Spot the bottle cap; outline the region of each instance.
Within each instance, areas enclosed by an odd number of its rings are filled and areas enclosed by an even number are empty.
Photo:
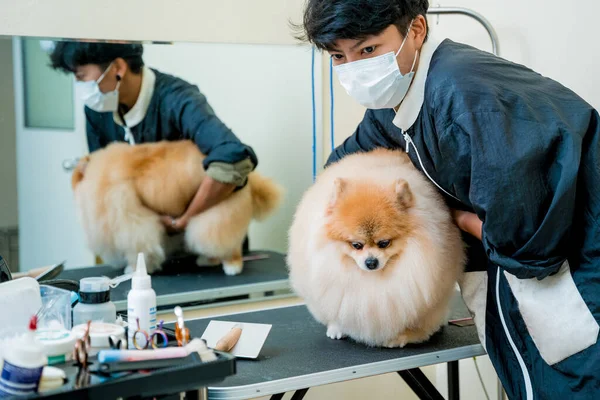
[[[139,253],[138,256],[136,268],[134,273],[132,277],[132,289],[151,289],[151,278],[149,274],[148,276],[145,260],[143,253]]]
[[[84,304],[98,304],[105,303],[110,301],[110,286],[109,288],[110,279],[106,277],[93,277],[89,278],[84,278],[80,280],[79,301]]]

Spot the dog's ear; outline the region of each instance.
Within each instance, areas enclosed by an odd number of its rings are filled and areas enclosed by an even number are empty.
[[[404,179],[400,179],[395,182],[395,192],[398,203],[402,207],[400,208],[406,209],[412,207],[414,203],[414,198],[407,181],[403,180]]]
[[[346,181],[341,178],[337,178],[334,180],[333,191],[330,200],[328,208],[328,213],[331,213],[335,207],[337,203],[343,194],[344,190],[345,190],[347,185]]]

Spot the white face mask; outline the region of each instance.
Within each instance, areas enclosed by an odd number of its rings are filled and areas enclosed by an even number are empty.
[[[77,82],[83,93],[82,100],[83,98],[85,104],[91,109],[97,112],[112,112],[117,111],[119,103],[119,93],[120,81],[118,81],[115,90],[106,93],[102,93],[99,88],[99,84],[103,79],[112,66],[112,63],[96,81]]]
[[[383,55],[340,65],[334,67],[340,82],[348,94],[366,108],[373,109],[393,108],[399,105],[407,94],[414,75],[414,69],[418,54],[416,52],[411,71],[407,74],[402,76],[396,58],[400,53],[405,44],[412,25],[412,23],[397,53],[390,52]]]

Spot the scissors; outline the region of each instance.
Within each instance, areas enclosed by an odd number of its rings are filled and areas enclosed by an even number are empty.
[[[88,365],[89,353],[91,349],[91,341],[89,333],[90,329],[91,321],[88,321],[84,334],[81,338],[76,340],[73,352],[73,358],[78,366],[78,370],[75,385],[74,383],[75,388],[86,387],[91,381],[91,377],[88,371]]]
[[[136,318],[137,324],[137,329],[133,336],[133,343],[135,348],[139,350],[148,349],[150,346],[155,349],[167,347],[168,342],[168,338],[166,334],[163,329],[164,320],[160,320],[158,328],[150,335],[145,331],[141,329],[140,325],[139,318]],[[145,338],[145,342],[143,346],[139,344],[137,337],[139,333]],[[160,336],[162,339],[162,343],[159,347],[158,340],[154,341]]]

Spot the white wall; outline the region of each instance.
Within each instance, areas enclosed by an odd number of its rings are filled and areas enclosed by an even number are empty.
[[[12,44],[10,38],[0,38],[0,83],[0,228],[5,227],[16,227],[18,223],[16,155],[15,107],[14,101],[13,86]]]
[[[87,150],[84,132],[85,122],[81,111],[75,114],[75,130],[32,128],[25,126],[22,42],[17,38],[13,39],[13,54],[15,83],[14,90],[16,109],[17,151],[17,174],[19,214],[19,261],[21,270],[27,270],[64,261],[68,267],[94,265],[94,256],[86,247],[82,228],[76,216],[69,174],[62,169],[62,160],[81,156]],[[57,98],[49,85],[48,91],[42,89],[37,100],[41,102],[61,102],[61,97]],[[79,110],[83,110],[83,102],[76,97],[74,103]]]
[[[178,0],[174,1],[154,0],[105,0],[98,2],[63,0],[30,0],[26,1],[0,0],[0,34],[24,36],[124,40],[191,41],[210,43],[249,43],[294,44],[295,40],[289,34],[288,18],[292,17],[298,22],[304,0]]]

